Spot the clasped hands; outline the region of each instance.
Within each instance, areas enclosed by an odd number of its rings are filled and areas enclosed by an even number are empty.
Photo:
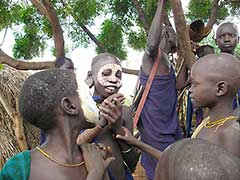
[[[123,95],[119,93],[115,93],[117,94],[114,94],[105,99],[101,104],[99,108],[100,118],[99,122],[101,127],[102,127],[107,124],[109,124],[110,128],[112,129],[114,133],[119,133],[120,130],[121,132],[122,126],[122,104],[123,104],[125,99]]]

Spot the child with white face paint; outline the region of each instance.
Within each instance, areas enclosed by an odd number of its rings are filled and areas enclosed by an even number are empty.
[[[100,84],[106,88],[104,89],[110,93],[114,93],[119,90],[122,85],[121,79],[122,73],[122,69],[120,65],[116,64],[106,64],[99,69],[97,77],[97,80],[99,83]]]
[[[85,81],[89,88],[93,88],[92,98],[98,106],[99,105],[100,116],[104,118],[109,121],[110,119],[111,126],[102,126],[102,123],[95,122],[99,126],[103,128],[102,132],[96,136],[96,140],[99,142],[111,147],[113,155],[116,159],[110,164],[109,169],[111,174],[115,179],[124,180],[133,180],[131,173],[134,170],[138,160],[139,152],[134,148],[122,141],[117,139],[113,138],[114,134],[118,134],[123,130],[123,126],[130,130],[131,134],[133,130],[132,119],[132,114],[129,107],[120,104],[124,99],[123,95],[119,94],[118,92],[122,85],[122,69],[117,57],[112,54],[108,53],[103,53],[98,55],[92,60],[91,71],[89,71],[87,77]],[[100,118],[99,122],[102,120]],[[118,110],[115,108],[118,107]]]

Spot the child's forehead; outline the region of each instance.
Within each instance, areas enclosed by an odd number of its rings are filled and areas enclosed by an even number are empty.
[[[230,24],[225,24],[220,26],[217,30],[217,37],[218,37],[224,34],[228,33],[232,34],[237,35],[237,31],[238,33],[237,28],[234,24],[232,24],[228,23]]]
[[[122,71],[122,69],[120,65],[115,63],[109,63],[111,64],[106,64],[100,67],[99,71],[102,71],[110,69],[111,70],[117,71],[119,71],[117,70]]]
[[[118,62],[119,61],[111,57],[104,57],[106,58],[101,58],[94,62],[94,66],[93,64],[92,69],[94,71],[100,69],[102,67],[108,65],[106,66],[110,66],[107,64],[115,64],[120,66],[120,63]]]

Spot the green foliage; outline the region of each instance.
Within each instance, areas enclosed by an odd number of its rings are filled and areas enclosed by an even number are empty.
[[[191,22],[192,21],[199,19],[203,20],[204,22],[208,22],[209,18],[211,13],[212,5],[213,0],[190,0],[188,8],[188,11],[187,18],[189,18]],[[217,16],[217,21],[219,22],[225,20],[226,18],[227,17],[231,15],[232,16],[236,16],[240,15],[240,5],[238,2],[224,1],[220,1],[220,7]]]
[[[220,49],[218,47],[215,42],[214,35],[214,34],[212,31],[209,35],[200,42],[200,45],[209,45],[213,47],[214,47],[214,49],[216,53],[220,53]]]
[[[16,18],[16,23],[19,24],[23,24],[23,28],[18,31],[14,33],[15,39],[15,43],[13,47],[13,54],[15,58],[17,58],[32,59],[32,58],[40,55],[43,51],[45,48],[47,35],[49,37],[53,36],[51,34],[50,27],[46,20],[41,18],[41,17],[32,6],[22,6],[18,11],[18,15]]]
[[[128,35],[128,42],[129,46],[133,48],[134,49],[139,50],[143,50],[145,46],[146,42],[146,33],[141,29],[139,33],[134,32],[130,32]]]
[[[235,54],[239,59],[240,61],[240,44],[238,44],[235,49]]]
[[[1,13],[0,20],[0,30],[4,29],[4,28],[12,26],[12,25],[15,21],[16,15],[19,9],[19,5],[18,4],[14,4],[12,1],[6,0],[0,0],[0,15]]]
[[[0,64],[0,70],[2,70],[4,68],[4,64]]]
[[[114,54],[119,58],[122,60],[123,60],[126,58],[127,54],[124,44],[123,36],[121,27],[118,23],[111,20],[105,20],[101,28],[101,32],[97,37],[101,43],[103,43],[108,51],[109,52]],[[98,49],[97,47],[97,52],[100,53],[99,47]]]
[[[127,52],[126,47],[128,46],[138,50],[143,50],[145,45],[146,35],[144,31],[142,22],[139,17],[135,6],[132,0],[68,0],[64,1],[60,0],[51,0],[63,29],[65,40],[67,36],[71,41],[71,48],[73,49],[77,47],[87,47],[92,41],[87,33],[83,30],[86,26],[93,34],[105,47],[108,51],[115,54],[121,59],[125,59]],[[27,1],[18,1],[0,0],[0,14],[0,30],[1,30],[7,27],[15,27],[19,28],[14,32],[16,42],[13,47],[13,53],[16,58],[30,59],[36,56],[39,56],[46,46],[46,40],[52,38],[52,31],[49,23],[47,19],[43,17],[35,7]],[[189,5],[188,16],[189,20],[201,19],[207,22],[210,14],[211,6],[213,0],[191,0]],[[219,1],[223,3],[218,16],[218,20],[223,20],[229,15],[235,16],[240,14],[239,4],[225,1]],[[156,10],[158,1],[154,0],[138,0],[149,25],[150,25]],[[100,31],[93,30],[96,22],[99,23],[99,19],[107,19],[102,23]],[[167,0],[166,6],[168,14],[171,11],[169,1]],[[210,41],[214,47],[215,43]],[[97,52],[101,51],[97,48],[96,48]]]

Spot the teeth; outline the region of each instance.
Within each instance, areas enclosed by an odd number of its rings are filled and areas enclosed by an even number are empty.
[[[108,87],[105,89],[114,90],[115,90],[115,87]]]

